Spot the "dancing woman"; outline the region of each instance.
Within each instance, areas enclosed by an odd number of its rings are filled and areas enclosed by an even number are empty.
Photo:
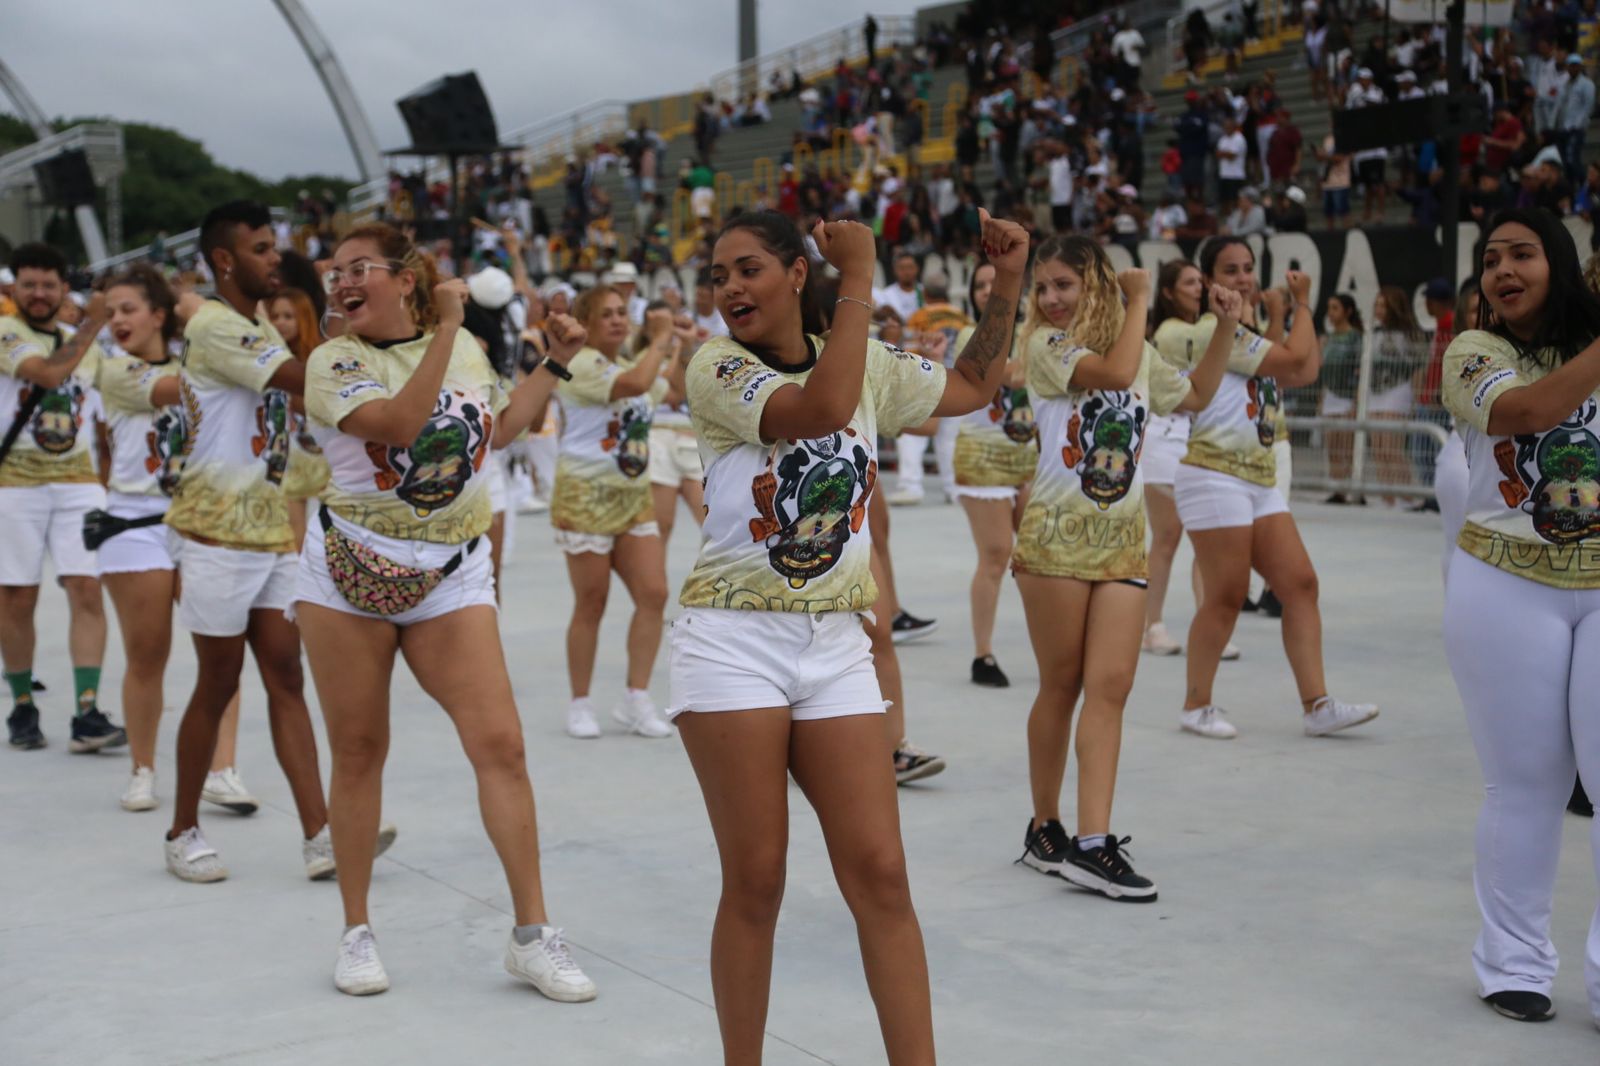
[[[672,627],[672,712],[700,783],[722,861],[723,884],[711,949],[712,980],[727,1066],[760,1063],[788,838],[788,780],[792,774],[817,812],[841,890],[852,911],[889,1061],[894,1066],[927,1066],[935,1061],[925,954],[905,872],[889,736],[867,636],[856,616],[874,605],[868,504],[878,478],[876,440],[937,416],[960,416],[989,405],[1004,378],[1027,244],[1022,228],[983,217],[983,241],[998,270],[987,312],[953,369],[868,339],[874,247],[871,231],[856,222],[819,223],[811,233],[818,249],[841,273],[832,331],[817,337],[822,319],[810,302],[816,279],[800,233],[786,215],[752,211],[729,220],[715,243],[711,273],[717,304],[733,336],[707,341],[690,364],[687,381],[691,415],[707,455],[706,516],[699,559],[679,598],[684,610]]]
[[[1020,339],[1039,430],[1040,453],[1033,491],[1019,529],[1014,568],[1040,673],[1040,686],[1028,720],[1029,774],[1034,812],[1025,835],[1022,863],[1113,899],[1143,902],[1156,899],[1155,884],[1135,871],[1110,825],[1125,702],[1132,687],[1144,625],[1148,575],[1141,457],[1151,416],[1201,410],[1211,401],[1225,370],[1231,332],[1241,301],[1235,293],[1216,291],[1220,328],[1186,378],[1145,341],[1150,279],[1142,269],[1115,274],[1102,246],[1085,237],[1056,235],[1041,244],[1034,262],[1032,295]],[[1075,737],[1078,760],[1078,836],[1068,837],[1060,819],[1060,796],[1079,695],[1084,701]]]
[[[516,923],[505,956],[506,969],[554,1000],[591,1000],[597,993],[547,919],[541,879],[534,801],[526,766],[522,729],[503,657],[487,539],[490,509],[485,464],[492,446],[503,446],[533,422],[584,336],[571,319],[553,318],[551,363],[506,394],[474,339],[462,329],[468,289],[462,280],[439,281],[432,261],[397,230],[379,223],[348,232],[335,251],[324,285],[349,326],[345,335],[317,348],[307,368],[306,401],[310,425],[333,471],[319,523],[302,550],[293,603],[327,726],[332,762],[329,814],[346,926],[335,970],[335,987],[351,995],[378,994],[390,986],[369,923],[367,899],[379,830],[383,767],[389,743],[389,696],[396,656],[403,656],[420,685],[452,718],[477,779],[480,811],[509,883]]]

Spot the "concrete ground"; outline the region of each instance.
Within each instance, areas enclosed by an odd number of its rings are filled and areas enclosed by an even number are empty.
[[[968,685],[967,582],[973,555],[961,512],[933,504],[895,513],[894,552],[907,605],[943,623],[936,636],[902,649],[914,740],[950,759],[947,773],[901,792],[912,885],[929,950],[939,1051],[947,1064],[1095,1061],[1121,1064],[1596,1063],[1600,1042],[1583,997],[1581,950],[1596,891],[1583,822],[1569,820],[1553,933],[1567,961],[1554,991],[1559,1018],[1541,1026],[1504,1021],[1476,1000],[1469,955],[1478,922],[1470,882],[1479,774],[1440,647],[1438,524],[1429,517],[1298,504],[1302,528],[1322,577],[1329,671],[1336,692],[1382,703],[1383,717],[1355,734],[1305,739],[1274,622],[1245,615],[1236,638],[1245,658],[1222,668],[1218,693],[1243,733],[1234,743],[1208,742],[1177,731],[1184,661],[1144,658],[1128,713],[1115,826],[1161,894],[1152,906],[1116,905],[1015,865],[1028,813],[1023,727],[1036,679],[1014,586],[1005,589],[996,648],[1014,686],[998,693]],[[472,777],[446,720],[403,670],[396,678],[386,811],[402,833],[375,873],[374,923],[394,986],[387,995],[353,1001],[330,985],[341,915],[335,886],[305,881],[288,790],[272,756],[259,683],[246,684],[240,767],[266,806],[250,819],[207,813],[206,830],[233,873],[220,885],[181,884],[163,871],[160,840],[170,809],[175,712],[162,726],[158,813],[122,813],[125,759],[66,754],[69,679],[64,598],[48,589],[40,613],[48,751],[0,754],[0,1063],[420,1063],[703,1064],[721,1061],[706,962],[719,870],[700,796],[679,743],[608,734],[598,742],[573,742],[561,732],[568,584],[542,518],[524,518],[507,576],[504,633],[529,741],[551,908],[602,994],[579,1007],[548,1002],[501,971],[510,902],[476,810]],[[848,914],[837,895],[813,819],[796,789],[788,893],[779,930],[766,1061],[774,1066],[885,1061]],[[619,585],[605,631],[595,696],[606,708],[618,694],[626,597]],[[181,638],[169,672],[168,707],[181,708],[193,679],[193,652]],[[681,522],[670,552],[674,587],[693,561],[693,527]],[[104,703],[116,715],[121,656],[114,627]],[[1191,599],[1175,589],[1168,624],[1184,633]],[[664,662],[654,690],[666,699]]]

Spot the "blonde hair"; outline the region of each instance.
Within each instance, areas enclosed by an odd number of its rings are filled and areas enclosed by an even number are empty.
[[[339,242],[340,246],[353,240],[368,240],[377,244],[381,254],[399,269],[412,271],[416,279],[413,291],[406,299],[406,305],[418,327],[426,332],[434,329],[438,323],[438,312],[433,303],[433,289],[441,280],[437,266],[432,256],[419,248],[400,230],[385,223],[370,223],[355,228],[346,233]]]
[[[605,297],[614,295],[621,299],[621,293],[614,287],[608,284],[600,284],[581,293],[572,303],[572,316],[587,329],[592,315],[600,313]]]
[[[1069,327],[1069,335],[1073,343],[1101,354],[1108,352],[1119,335],[1125,321],[1125,310],[1117,277],[1103,248],[1092,240],[1076,235],[1055,235],[1048,238],[1039,246],[1034,262],[1034,272],[1036,277],[1039,266],[1050,261],[1060,263],[1078,274],[1082,282],[1082,294]],[[1049,324],[1040,304],[1037,283],[1030,294],[1026,315],[1020,331],[1020,346],[1025,348],[1036,330]]]

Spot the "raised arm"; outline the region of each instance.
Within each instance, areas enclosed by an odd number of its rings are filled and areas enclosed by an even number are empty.
[[[72,339],[48,355],[35,356],[22,361],[16,368],[15,377],[46,389],[58,388],[66,382],[83,358],[108,320],[107,303],[103,292],[95,292],[90,299],[85,316]]]
[[[1559,425],[1600,389],[1600,337],[1573,358],[1537,381],[1505,391],[1493,403],[1489,411],[1488,432],[1496,437],[1547,432]]]
[[[957,358],[951,373],[947,374],[944,393],[934,411],[935,416],[965,415],[988,405],[1006,381],[1007,358],[1011,350],[1023,275],[1027,262],[1029,241],[1026,231],[1015,223],[992,219],[985,210],[979,209],[983,246],[996,271],[988,303],[973,334]]]
[[[875,242],[871,229],[854,221],[824,222],[819,219],[811,234],[821,255],[840,272],[838,303],[834,309],[832,327],[815,366],[804,384],[780,387],[767,400],[761,412],[760,433],[764,440],[819,438],[844,429],[861,401],[866,361],[866,349],[870,322]]]
[[[1309,299],[1311,283],[1310,277],[1301,271],[1288,271],[1287,285],[1296,310],[1293,323],[1284,342],[1274,343],[1257,371],[1259,375],[1276,377],[1282,387],[1293,388],[1312,384],[1317,378],[1321,366],[1320,347],[1316,338]]]
[[[1077,389],[1126,390],[1134,384],[1142,361],[1149,302],[1150,278],[1148,270],[1132,269],[1119,273],[1118,281],[1127,299],[1124,323],[1109,351],[1105,353],[1088,353],[1079,358],[1072,372],[1071,386]]]
[[[507,407],[500,413],[494,429],[492,447],[498,449],[508,446],[525,430],[541,426],[550,397],[562,377],[546,363],[565,368],[588,339],[584,327],[568,315],[552,315],[547,325],[550,347],[545,357],[509,394]]]
[[[671,351],[673,328],[671,312],[663,308],[647,313],[644,327],[649,343],[639,359],[633,366],[613,379],[609,396],[612,401],[645,395],[655,386],[663,361]]]
[[[1244,299],[1237,292],[1220,286],[1212,286],[1210,306],[1217,317],[1216,328],[1201,359],[1189,374],[1191,390],[1178,407],[1179,411],[1198,412],[1209,406],[1226,371]]]
[[[400,447],[411,446],[426,425],[436,403],[464,317],[464,309],[468,294],[466,282],[460,279],[451,279],[434,286],[433,295],[439,314],[439,322],[416,370],[402,388],[391,397],[372,400],[355,409],[338,424],[341,431],[364,440]],[[293,368],[303,377],[305,369],[296,361],[290,361],[279,372]]]

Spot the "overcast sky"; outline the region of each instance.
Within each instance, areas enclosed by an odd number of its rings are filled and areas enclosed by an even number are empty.
[[[356,176],[354,161],[316,73],[272,0],[17,0],[0,19],[0,53],[48,116],[102,115],[168,126],[201,141],[219,162],[269,177],[315,172]],[[635,99],[691,87],[737,62],[737,0],[303,0],[346,71],[384,149],[408,143],[394,101],[444,73],[477,70],[502,133],[602,98]],[[759,50],[768,52],[864,17],[864,0],[759,1]]]

